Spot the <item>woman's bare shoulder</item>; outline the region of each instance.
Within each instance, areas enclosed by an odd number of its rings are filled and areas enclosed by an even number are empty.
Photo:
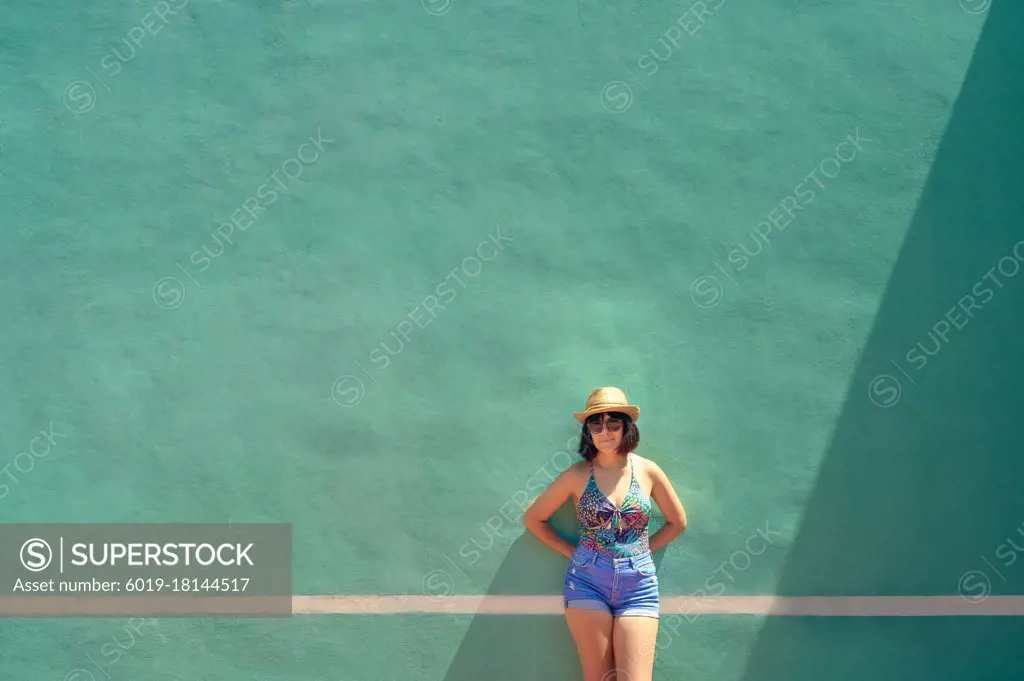
[[[564,470],[562,474],[575,484],[578,485],[584,478],[589,477],[588,462],[584,460],[580,460],[568,465]]]
[[[585,460],[581,460],[571,464],[565,469],[565,473],[568,474],[573,490],[572,495],[574,499],[577,499],[589,481],[589,463]]]
[[[588,462],[585,460],[580,460],[569,465],[565,470],[575,477],[581,476],[585,471],[589,472]]]
[[[654,461],[645,457],[640,456],[634,452],[632,456],[641,481],[641,485],[647,495],[650,496],[657,485],[658,476],[656,471],[660,470]]]
[[[637,463],[639,468],[646,473],[651,473],[660,469],[657,463],[651,459],[642,456],[634,452],[631,455],[636,463]]]

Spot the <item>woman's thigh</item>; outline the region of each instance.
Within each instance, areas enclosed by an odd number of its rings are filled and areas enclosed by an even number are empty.
[[[607,610],[568,608],[565,613],[567,623],[577,647],[584,681],[608,681],[613,676],[609,673],[614,669],[612,640],[613,620],[611,612]]]
[[[617,681],[652,681],[655,650],[659,620],[653,617],[633,616],[614,617],[612,638],[615,667],[618,671]]]

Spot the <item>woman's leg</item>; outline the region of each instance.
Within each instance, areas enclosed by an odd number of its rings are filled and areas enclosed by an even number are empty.
[[[611,673],[614,668],[612,644],[613,617],[609,610],[599,609],[566,608],[565,613],[568,626],[576,644],[583,673],[583,681],[609,681],[614,677]]]
[[[612,638],[615,666],[618,672],[617,681],[652,681],[655,649],[659,620],[653,617],[635,616],[614,617]]]

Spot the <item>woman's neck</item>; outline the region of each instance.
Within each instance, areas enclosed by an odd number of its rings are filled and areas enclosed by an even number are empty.
[[[616,452],[607,452],[599,451],[594,459],[594,464],[600,468],[613,469],[625,469],[628,465],[628,456],[621,455]]]

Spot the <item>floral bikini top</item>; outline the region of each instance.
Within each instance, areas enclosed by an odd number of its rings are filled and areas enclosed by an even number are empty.
[[[648,527],[651,510],[651,500],[642,490],[633,470],[633,459],[630,453],[629,458],[631,477],[631,483],[621,506],[617,509],[600,490],[594,477],[593,462],[590,462],[590,476],[587,486],[577,503],[577,518],[581,525],[579,541],[580,545],[611,557],[624,557],[641,555],[649,551],[648,538]]]

